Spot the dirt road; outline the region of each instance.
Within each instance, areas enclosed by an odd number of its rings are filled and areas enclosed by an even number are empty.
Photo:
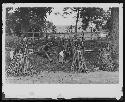
[[[14,77],[10,77],[6,78],[6,82],[9,83],[24,84],[117,84],[119,81],[119,72],[111,72],[101,71],[86,73],[74,73],[58,72],[44,72],[46,71],[42,72],[38,75],[34,75],[33,77],[28,76],[26,77],[20,77],[16,78]]]

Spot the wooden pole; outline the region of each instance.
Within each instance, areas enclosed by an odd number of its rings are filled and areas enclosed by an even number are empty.
[[[48,57],[49,61],[53,61],[52,60],[46,51],[45,52],[46,56]]]

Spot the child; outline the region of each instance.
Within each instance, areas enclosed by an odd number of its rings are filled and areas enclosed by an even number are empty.
[[[62,50],[59,54],[59,63],[60,61],[63,65],[64,59],[64,50]]]
[[[14,50],[12,50],[10,51],[10,55],[11,61],[13,59],[14,55]]]

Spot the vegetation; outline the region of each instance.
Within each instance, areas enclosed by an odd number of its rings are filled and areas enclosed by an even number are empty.
[[[109,42],[105,41],[104,44],[97,41],[92,40],[88,41],[82,41],[78,39],[64,39],[52,37],[53,38],[48,39],[46,35],[46,39],[42,39],[28,41],[28,37],[24,42],[25,38],[21,38],[15,41],[8,42],[8,46],[11,48],[15,48],[13,49],[15,50],[19,48],[24,50],[23,55],[25,60],[26,57],[28,59],[23,61],[25,62],[22,64],[19,63],[21,59],[17,61],[16,55],[15,54],[15,59],[9,60],[8,56],[6,59],[8,63],[7,69],[7,71],[16,73],[16,72],[25,74],[24,69],[26,68],[27,72],[25,73],[29,73],[31,74],[32,72],[37,73],[42,69],[47,70],[62,70],[62,71],[66,70],[70,71],[73,60],[74,55],[78,50],[81,54],[77,53],[76,56],[79,58],[74,61],[74,66],[76,66],[80,60],[84,57],[80,57],[83,53],[85,60],[80,62],[85,62],[88,69],[89,67],[92,71],[95,67],[100,67],[100,70],[105,70],[112,71],[116,68],[113,67],[118,67],[118,66],[114,64],[115,62],[112,56],[112,51],[114,55],[118,54],[118,44],[119,38],[118,40],[119,31],[118,33],[119,28],[118,19],[119,21],[118,14],[118,8],[112,8],[111,11],[111,16],[109,11],[107,12],[103,12],[105,11],[101,8],[92,8],[78,7],[80,8],[75,7],[71,8],[72,7],[68,7],[64,8],[64,15],[71,14],[76,11],[76,22],[75,31],[77,34],[77,25],[80,17],[81,19],[82,17],[82,29],[86,29],[88,26],[89,22],[92,22],[96,24],[96,28],[99,29],[99,25],[103,27],[103,29],[108,29],[110,32],[110,48],[108,48],[109,46],[108,47]],[[17,10],[13,13],[9,13],[10,9],[13,9],[11,8],[7,8],[7,12],[6,15],[7,19],[6,26],[6,30],[11,36],[11,32],[16,34],[21,35],[21,30],[27,30],[31,29],[35,31],[35,28],[40,28],[38,29],[42,32],[48,33],[51,32],[56,33],[56,26],[51,22],[45,20],[47,12],[51,13],[52,8],[45,7],[43,8],[17,8]],[[61,51],[64,50],[65,59],[65,64],[62,64],[58,62],[59,51],[60,52]],[[37,50],[35,51],[31,54],[28,53],[29,49],[33,49]],[[72,31],[73,26],[71,25],[69,29]],[[104,26],[103,24],[105,20],[107,22]],[[71,9],[70,13],[66,10]],[[85,49],[88,50],[93,50],[91,51],[85,51]],[[8,67],[9,65],[12,67]],[[77,66],[76,68],[76,72],[77,70]],[[84,69],[83,67],[82,72]],[[24,65],[26,64],[27,66]]]
[[[19,7],[21,8],[17,8],[14,13],[10,13],[11,10],[13,10],[13,8],[6,8],[6,20],[7,18],[6,25],[6,32],[10,34],[11,32],[12,34],[12,30],[15,34],[19,34],[20,35],[21,30],[28,30],[28,29],[33,27],[30,27],[36,25],[39,29],[40,27],[41,32],[45,31],[44,30],[45,25],[46,21],[46,19],[45,19],[47,15],[48,12],[50,14],[52,10],[52,8],[50,7],[30,7],[32,8],[26,7]]]
[[[96,24],[96,29],[100,29],[99,28],[101,25],[102,27],[104,22],[109,20],[111,13],[110,15],[110,10],[106,11],[103,10],[103,8],[98,8],[84,7],[65,7],[63,11],[64,11],[64,15],[69,15],[75,12],[76,12],[76,16],[74,17],[76,17],[76,21],[75,32],[77,32],[77,25],[80,17],[81,19],[82,17],[82,29],[84,29],[85,30],[88,26],[90,21],[91,22],[92,22]]]

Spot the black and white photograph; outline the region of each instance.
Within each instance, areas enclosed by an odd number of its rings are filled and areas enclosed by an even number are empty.
[[[2,21],[3,25],[2,42],[2,74],[3,92],[5,95],[5,97],[20,98],[42,98],[42,96],[45,98],[55,98],[59,97],[63,98],[70,97],[68,98],[91,97],[113,97],[112,94],[116,97],[122,97],[123,71],[123,5],[116,3],[75,3],[17,3],[13,4],[9,3],[2,5]],[[13,91],[16,93],[12,95]],[[104,93],[103,95],[99,93]]]

